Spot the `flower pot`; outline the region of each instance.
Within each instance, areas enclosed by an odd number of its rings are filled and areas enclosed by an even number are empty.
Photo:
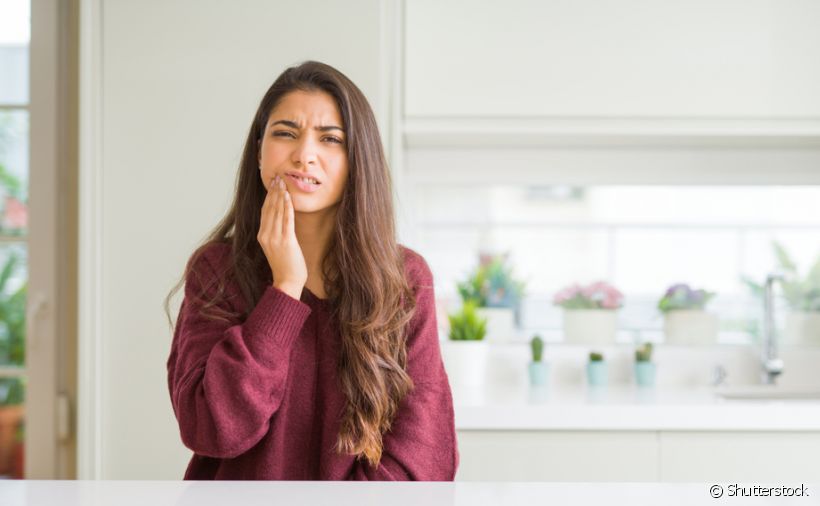
[[[656,368],[654,363],[646,361],[636,361],[634,369],[636,384],[640,387],[653,387],[655,383]]]
[[[563,313],[563,325],[565,342],[569,344],[586,344],[597,345],[614,343],[617,329],[617,311],[605,309],[565,309]]]
[[[8,406],[0,406],[0,476],[12,476],[15,470],[14,459],[15,437],[18,426],[23,420],[24,414],[24,405],[10,405]]]
[[[789,311],[786,315],[782,343],[787,344],[810,345],[820,345],[820,312]]]
[[[513,308],[501,307],[482,307],[475,310],[480,317],[487,319],[486,332],[486,340],[497,342],[508,342],[515,336],[515,317]]]
[[[529,377],[531,386],[543,386],[548,383],[549,366],[546,362],[538,361],[540,362],[529,362],[528,367]]]
[[[603,361],[597,361],[593,362],[587,362],[586,368],[587,378],[589,386],[594,387],[601,387],[607,385],[607,364]]]
[[[718,319],[716,315],[702,310],[672,310],[664,313],[664,325],[665,343],[670,344],[713,344],[717,341],[718,325]]]
[[[489,348],[487,341],[459,341],[449,340],[444,342],[441,348],[446,372],[451,383],[458,386],[473,387],[482,386],[485,381]]]

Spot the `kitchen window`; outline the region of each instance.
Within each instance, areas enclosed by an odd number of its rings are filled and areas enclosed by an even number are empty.
[[[717,293],[706,308],[720,317],[718,343],[748,343],[758,336],[763,304],[746,280],[759,283],[780,265],[773,244],[781,244],[804,277],[820,255],[820,186],[608,186],[445,184],[427,183],[416,187],[416,244],[433,269],[441,311],[453,311],[461,304],[455,284],[466,277],[478,261],[477,251],[509,252],[514,274],[526,283],[526,293],[518,314],[520,341],[539,333],[550,342],[562,342],[561,309],[552,305],[552,297],[560,288],[575,282],[608,281],[625,293],[624,307],[619,311],[618,343],[638,340],[663,341],[663,320],[656,304],[668,286],[680,282]]]

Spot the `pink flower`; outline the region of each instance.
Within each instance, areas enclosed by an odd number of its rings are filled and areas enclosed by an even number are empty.
[[[578,296],[583,290],[581,286],[578,283],[568,286],[556,293],[553,300],[553,304],[559,305]]]
[[[27,226],[27,208],[26,204],[11,196],[6,196],[5,205],[5,212],[2,218],[2,227],[6,229],[25,229]]]
[[[561,290],[554,296],[553,304],[563,306],[570,309],[587,308],[616,309],[620,308],[623,303],[624,296],[621,292],[611,285],[603,281],[598,281],[583,287],[576,283]]]

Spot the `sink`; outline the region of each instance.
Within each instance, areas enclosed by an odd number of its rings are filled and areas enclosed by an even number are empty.
[[[747,386],[720,387],[715,390],[716,395],[727,400],[814,400],[820,401],[820,387],[784,387],[773,385],[745,385]]]

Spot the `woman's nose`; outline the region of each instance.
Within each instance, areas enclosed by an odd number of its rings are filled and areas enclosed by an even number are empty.
[[[316,163],[316,146],[315,141],[308,136],[304,136],[297,145],[293,153],[293,157],[292,161],[296,164],[304,164],[306,165]]]

